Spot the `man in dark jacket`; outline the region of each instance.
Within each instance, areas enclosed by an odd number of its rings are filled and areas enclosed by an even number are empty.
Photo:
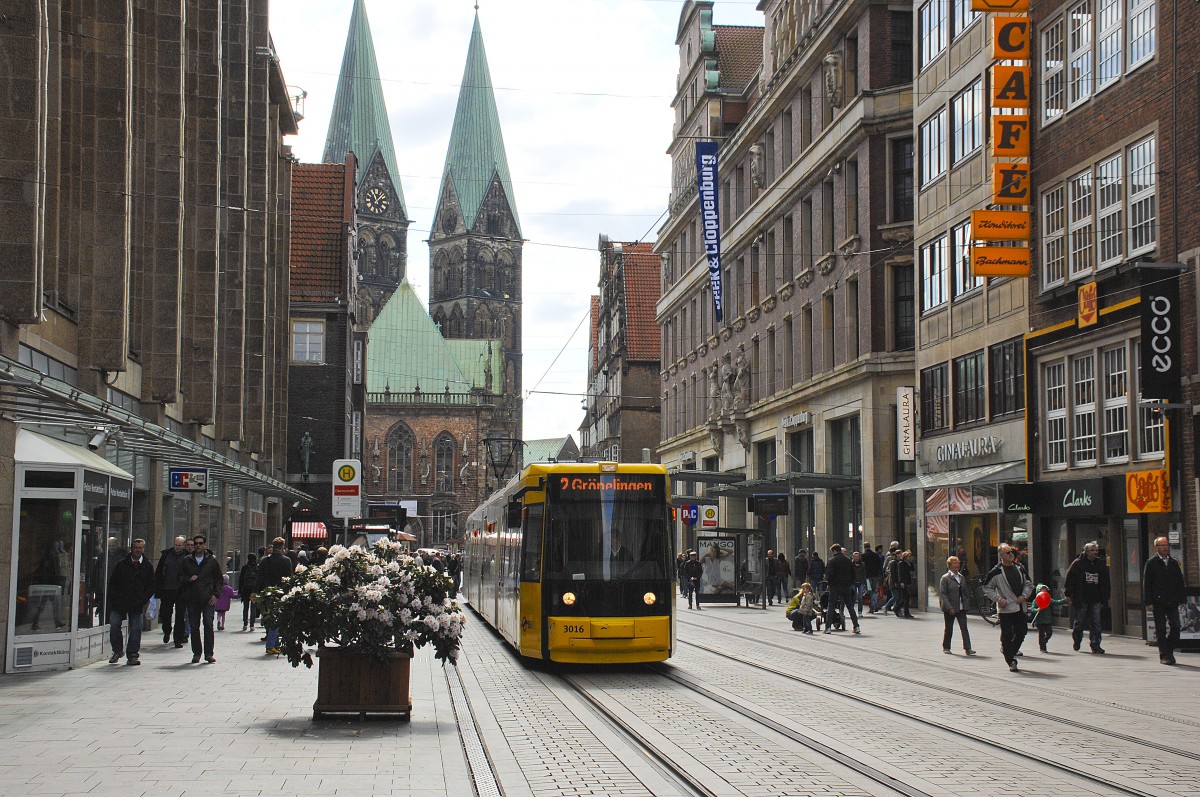
[[[267,588],[279,586],[283,580],[291,575],[294,571],[291,561],[284,551],[285,540],[281,537],[276,537],[272,543],[272,551],[270,555],[264,558],[259,567],[257,581],[257,590],[261,591]],[[266,653],[272,655],[279,655],[279,631],[277,627],[266,627]]]
[[[1179,642],[1181,628],[1180,611],[1186,604],[1185,583],[1179,561],[1170,555],[1169,543],[1167,537],[1159,537],[1154,542],[1157,553],[1146,562],[1143,578],[1143,588],[1145,608],[1153,612],[1156,639],[1158,643],[1161,663],[1167,665],[1177,664],[1172,652]]]
[[[826,587],[825,581],[826,575],[826,564],[820,557],[818,552],[814,550],[809,560],[808,575],[808,580],[820,594],[824,594]]]
[[[180,565],[179,599],[185,604],[191,628],[192,663],[199,663],[202,652],[207,663],[215,663],[214,647],[215,643],[214,628],[215,605],[222,591],[224,584],[223,574],[216,558],[207,549],[207,538],[203,535],[194,535],[193,540],[194,546],[192,554],[186,557]],[[201,644],[200,623],[203,622],[203,650]]]
[[[681,570],[682,577],[685,581],[686,594],[688,599],[689,609],[693,608],[693,596],[695,600],[695,609],[700,611],[700,582],[703,575],[703,567],[698,558],[698,552],[693,550],[689,552],[688,560],[682,565]]]
[[[854,567],[851,561],[845,554],[842,546],[835,544],[830,548],[831,556],[826,567],[825,576],[828,587],[828,605],[825,629],[826,634],[830,633],[835,617],[841,606],[845,607],[849,614],[853,627],[853,634],[861,633],[854,598]]]
[[[876,613],[878,609],[878,588],[883,575],[882,559],[872,548],[870,543],[864,543],[862,559],[864,565],[867,589],[870,597],[870,613]]]
[[[173,547],[162,550],[155,573],[156,590],[159,600],[158,616],[163,633],[164,644],[172,640],[172,630],[176,648],[182,648],[186,638],[186,606],[178,599],[180,566],[187,555],[184,536],[176,536]]]
[[[774,550],[768,550],[766,560],[766,582],[765,587],[768,600],[768,605],[773,605],[774,599],[778,590],[780,574],[779,569],[779,564]]]
[[[113,652],[108,662],[117,664],[124,648],[128,665],[140,665],[140,645],[145,607],[155,591],[155,580],[153,567],[145,556],[145,540],[135,539],[129,554],[117,562],[109,579],[107,598],[108,618],[110,625],[110,641]],[[128,646],[124,645],[122,634],[122,622],[127,619],[129,628]]]
[[[801,585],[809,580],[809,559],[807,553],[804,549],[800,549],[797,553],[792,565],[793,573],[797,583]]]
[[[1101,644],[1101,620],[1102,610],[1109,602],[1111,589],[1109,571],[1105,561],[1098,557],[1099,547],[1097,542],[1093,541],[1084,545],[1084,551],[1069,567],[1065,577],[1064,591],[1074,607],[1075,619],[1072,631],[1074,650],[1080,650],[1085,623],[1090,632],[1090,646],[1093,653],[1104,654]]]

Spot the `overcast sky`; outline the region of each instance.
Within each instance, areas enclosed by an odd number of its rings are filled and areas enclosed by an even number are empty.
[[[578,436],[587,365],[587,312],[599,275],[598,235],[605,232],[615,241],[654,240],[669,195],[670,167],[665,151],[670,141],[678,52],[674,43],[682,0],[480,0],[480,20],[525,242],[523,325],[524,341],[525,439]],[[408,276],[422,300],[428,301],[428,236],[472,27],[474,0],[366,0],[411,225],[408,240]],[[271,30],[288,85],[307,92],[299,134],[289,140],[301,162],[320,161],[354,0],[276,0],[271,3]],[[763,24],[756,0],[716,0],[715,24]]]

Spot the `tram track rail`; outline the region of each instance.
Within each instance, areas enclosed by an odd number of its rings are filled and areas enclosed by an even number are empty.
[[[855,675],[867,674],[890,679],[897,682],[971,700],[1066,726],[1078,731],[1085,731],[1194,761],[1200,763],[1200,753],[1183,749],[1148,739],[1138,737],[998,699],[979,695],[886,670],[868,666],[859,659],[852,664]],[[1096,701],[1079,695],[1059,692],[1064,696],[1086,702],[1096,702],[1108,708],[1176,722],[1199,728],[1200,724],[1186,719],[1125,706],[1108,701]],[[763,643],[762,639],[721,628],[693,623],[680,623],[706,631],[714,631],[732,637],[759,644]],[[838,666],[851,666],[845,660],[811,651],[795,649],[795,653]],[[714,652],[726,653],[701,644],[689,642],[692,646]],[[915,664],[929,667],[929,662],[909,657],[903,657]],[[781,636],[789,634],[794,636],[794,632],[776,631]],[[760,666],[747,659],[738,659],[754,666]]]
[[[1106,793],[1116,793],[1141,797],[1159,797],[1169,791],[1148,791],[1130,782],[1117,782],[1112,773],[1094,772],[1062,762],[1031,749],[1015,751],[1008,740],[998,740],[952,724],[904,710],[903,706],[876,699],[851,691],[836,693],[838,698],[860,704],[917,725],[928,727],[1025,762],[1035,762],[1055,772],[1104,788]],[[788,681],[812,688],[821,694],[828,694],[828,682],[800,675],[738,655],[729,650],[688,641],[689,646]],[[1065,724],[1108,738],[1117,738],[1196,761],[1200,759],[1196,754],[1165,745],[1153,744],[1144,740],[1045,714],[1041,718]],[[648,665],[667,678],[697,691],[711,691],[711,687],[694,677],[680,675],[673,664]],[[856,666],[853,673],[860,675],[864,672],[894,677],[889,673]],[[945,691],[939,686],[900,678],[934,690]],[[995,705],[1016,711],[1023,709],[996,700]],[[736,634],[728,634],[758,643],[763,640]],[[829,657],[822,657],[832,663],[845,666],[845,662]],[[957,694],[976,700],[984,699],[956,690]],[[707,626],[695,626],[708,631],[718,630]],[[1128,781],[1128,775],[1121,779]]]
[[[817,754],[822,759],[832,762],[885,789],[871,793],[878,795],[902,795],[906,797],[933,797],[934,792],[918,789],[876,767],[861,761],[826,744],[722,696],[694,689],[694,685],[663,672],[663,665],[647,664],[638,667],[660,676],[665,674],[670,679],[688,686],[689,694],[716,703],[724,709],[788,739]],[[667,777],[683,786],[693,794],[705,797],[728,797],[728,790],[714,790],[689,772],[685,765],[678,763],[667,753],[656,746],[648,737],[609,706],[607,702],[593,692],[573,673],[559,672],[552,675],[567,686],[610,726],[631,742]]]

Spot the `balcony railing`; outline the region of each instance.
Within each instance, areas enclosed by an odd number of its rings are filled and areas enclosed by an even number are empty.
[[[433,392],[418,391],[406,392],[385,392],[368,392],[367,397],[368,404],[421,404],[463,406],[478,406],[491,403],[483,393]]]

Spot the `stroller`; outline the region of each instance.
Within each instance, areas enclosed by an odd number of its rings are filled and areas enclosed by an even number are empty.
[[[815,619],[815,629],[820,632],[822,624],[826,621],[830,607],[830,602],[835,600],[827,589],[819,592],[819,601],[820,611]],[[838,605],[830,626],[830,630],[840,631],[844,631],[845,627],[844,606]]]

